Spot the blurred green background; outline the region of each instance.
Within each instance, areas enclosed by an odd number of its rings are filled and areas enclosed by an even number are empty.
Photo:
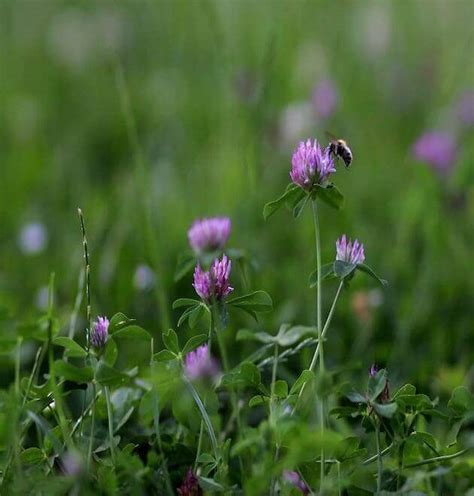
[[[335,239],[344,232],[365,242],[367,262],[391,283],[387,290],[376,289],[371,281],[359,276],[343,296],[329,338],[326,355],[331,368],[359,364],[362,377],[372,361],[388,366],[394,382],[406,380],[442,394],[458,384],[473,384],[474,284],[472,265],[474,238],[474,128],[459,120],[459,98],[474,87],[473,40],[474,3],[470,1],[160,1],[0,1],[0,153],[2,176],[0,182],[0,304],[20,321],[37,316],[45,304],[45,289],[51,272],[56,272],[56,307],[62,326],[68,327],[83,259],[77,207],[83,207],[91,252],[93,313],[110,315],[123,310],[157,335],[167,323],[165,308],[173,325],[177,321],[170,304],[176,297],[192,295],[191,274],[176,285],[173,279],[178,254],[187,248],[186,230],[197,216],[230,215],[233,225],[230,246],[245,249],[253,261],[250,286],[270,292],[276,311],[257,324],[272,331],[285,321],[306,324],[315,322],[314,294],[305,281],[315,265],[312,224],[309,211],[295,221],[286,210],[263,222],[262,205],[280,194],[288,182],[292,151],[299,140],[313,136],[325,142],[325,130],[348,139],[355,157],[351,170],[339,168],[334,180],[347,197],[342,213],[321,207],[323,263],[335,258]],[[458,159],[444,176],[413,158],[412,145],[422,133],[433,128],[453,134],[458,145]],[[312,93],[326,80],[336,95],[333,109],[324,116]],[[239,325],[256,325],[237,314],[226,334],[234,360],[250,351],[232,340]],[[336,287],[325,285],[324,301],[328,309]],[[237,292],[243,290],[237,267],[232,278]]]

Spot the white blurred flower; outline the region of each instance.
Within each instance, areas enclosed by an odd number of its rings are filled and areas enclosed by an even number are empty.
[[[314,117],[312,104],[307,101],[305,102],[298,102],[292,103],[286,106],[281,113],[279,125],[281,139],[285,147],[289,146],[293,147],[295,143],[301,140],[303,136],[309,135],[312,128]]]
[[[135,271],[133,280],[134,286],[137,290],[143,291],[148,290],[153,288],[155,284],[155,278],[156,280],[155,274],[151,268],[146,265],[142,264],[137,267]]]
[[[370,2],[367,4],[360,4],[361,7],[359,11],[354,17],[354,21],[353,34],[355,39],[355,43],[359,44],[362,51],[370,58],[377,58],[383,55],[386,51],[390,42],[391,34],[392,33],[390,4],[387,2]]]
[[[49,294],[49,290],[48,286],[42,286],[37,292],[35,299],[35,304],[38,309],[42,311],[45,311],[48,307]]]
[[[24,225],[21,229],[19,235],[18,242],[20,250],[25,254],[31,255],[42,252],[46,246],[48,240],[48,236],[46,228],[41,222],[32,222]]]

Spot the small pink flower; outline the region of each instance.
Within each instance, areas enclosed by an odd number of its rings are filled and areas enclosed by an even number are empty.
[[[200,298],[209,303],[214,299],[221,302],[233,289],[229,284],[229,278],[231,270],[231,262],[224,253],[221,260],[215,259],[212,264],[209,271],[203,271],[199,265],[196,266],[194,274],[194,280],[193,287]]]

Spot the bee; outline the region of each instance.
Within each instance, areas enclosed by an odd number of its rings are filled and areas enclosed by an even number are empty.
[[[326,133],[330,139],[329,152],[336,158],[341,158],[344,163],[347,169],[351,164],[353,159],[353,155],[351,150],[345,140],[335,138],[332,134]]]

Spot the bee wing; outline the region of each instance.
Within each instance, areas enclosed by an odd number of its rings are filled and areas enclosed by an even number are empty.
[[[338,140],[337,139],[336,136],[328,131],[325,131],[325,134],[327,138],[328,138],[330,142],[334,142]]]

